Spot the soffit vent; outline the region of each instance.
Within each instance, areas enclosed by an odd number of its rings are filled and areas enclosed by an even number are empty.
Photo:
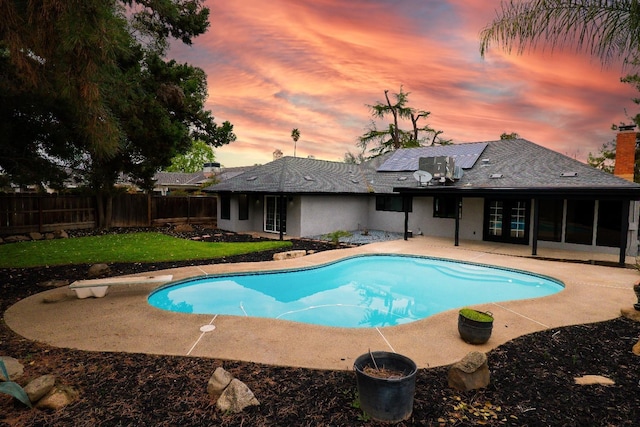
[[[257,176],[251,176],[246,179],[248,181],[255,181],[257,178]]]
[[[503,178],[503,174],[495,173],[493,174],[491,174],[490,177],[492,179],[499,179]]]
[[[564,177],[575,177],[579,174],[576,172],[564,172],[559,176]]]

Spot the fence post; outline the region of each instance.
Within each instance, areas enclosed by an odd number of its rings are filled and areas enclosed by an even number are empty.
[[[147,195],[147,219],[148,227],[152,227],[152,196],[150,192],[148,192]]]
[[[42,234],[43,228],[43,218],[42,201],[42,197],[43,196],[40,195],[36,196],[38,201],[38,232]]]

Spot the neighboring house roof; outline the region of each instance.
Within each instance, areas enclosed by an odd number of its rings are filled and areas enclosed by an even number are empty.
[[[156,185],[161,186],[196,186],[208,180],[202,171],[193,173],[171,172],[159,172],[154,175],[154,180],[156,181]]]
[[[272,193],[320,193],[344,194],[365,193],[388,194],[400,192],[430,193],[465,192],[469,194],[493,191],[530,192],[533,188],[543,191],[574,191],[588,193],[597,190],[614,194],[618,191],[640,194],[640,185],[598,170],[588,165],[523,139],[515,139],[406,149],[397,150],[359,165],[302,158],[284,157],[264,165],[256,167],[204,190],[213,192]],[[413,176],[413,172],[418,169],[419,157],[450,156],[463,171],[461,178],[450,185],[438,185],[420,186]]]
[[[200,171],[192,173],[176,172],[157,172],[154,176],[156,186],[177,187],[197,187],[215,178],[220,181],[224,181],[255,167],[253,166],[249,167],[241,167],[225,168],[213,175]]]

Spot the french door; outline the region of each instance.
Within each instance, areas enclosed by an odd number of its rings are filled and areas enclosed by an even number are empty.
[[[278,196],[265,196],[264,226],[264,231],[269,232],[280,232],[280,227],[282,227],[282,232],[286,233],[286,198],[282,198]],[[281,214],[283,218],[280,218]]]
[[[529,227],[530,209],[528,200],[514,200],[508,199],[500,200],[490,199],[485,201],[484,240],[522,244],[529,244]]]

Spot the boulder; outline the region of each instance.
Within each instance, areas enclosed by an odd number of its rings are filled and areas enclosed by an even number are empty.
[[[273,257],[274,260],[280,260],[296,258],[301,257],[306,255],[306,251],[304,250],[293,250],[291,251],[283,252],[274,254]]]
[[[625,307],[621,309],[621,315],[626,318],[639,322],[640,322],[640,311],[636,310],[633,306],[628,306],[630,307]]]
[[[193,232],[194,230],[193,226],[189,224],[179,224],[175,226],[174,231],[177,232]]]
[[[16,359],[12,357],[6,356],[0,356],[0,360],[4,362],[5,367],[10,378],[5,378],[1,370],[0,372],[0,381],[14,381],[22,376],[24,372],[24,366]]]
[[[223,392],[216,402],[216,406],[219,411],[224,412],[239,413],[246,407],[260,404],[252,392],[247,385],[237,379],[233,379]]]
[[[213,398],[211,399],[217,400],[226,388],[231,382],[233,380],[233,376],[231,374],[221,367],[217,367],[212,376],[209,380],[207,386],[207,390],[208,394]]]
[[[110,273],[110,269],[108,265],[106,264],[94,264],[89,268],[88,272],[88,276],[90,279],[95,278],[96,278],[108,275]]]
[[[56,385],[43,397],[37,402],[35,406],[40,409],[45,409],[58,410],[74,402],[78,397],[78,392],[74,389],[68,386],[60,385]]]
[[[632,351],[634,355],[640,356],[640,340],[632,347]]]
[[[23,235],[13,235],[5,238],[4,241],[7,243],[14,243],[28,241],[32,240],[28,237]]]
[[[490,374],[486,354],[476,351],[469,353],[462,359],[451,366],[448,373],[448,386],[460,391],[467,391],[486,387],[490,381]]]
[[[27,395],[32,403],[38,401],[48,393],[49,393],[54,386],[56,381],[55,376],[50,374],[41,376],[29,382],[24,388]]]
[[[43,239],[43,235],[41,233],[37,232],[30,232],[29,235],[30,239],[33,240],[41,240]]]
[[[58,239],[65,239],[69,237],[65,230],[61,229],[57,230],[54,230],[53,233],[54,237]]]
[[[47,240],[51,240],[55,239],[55,235],[52,233],[45,233],[44,237],[46,241]]]

